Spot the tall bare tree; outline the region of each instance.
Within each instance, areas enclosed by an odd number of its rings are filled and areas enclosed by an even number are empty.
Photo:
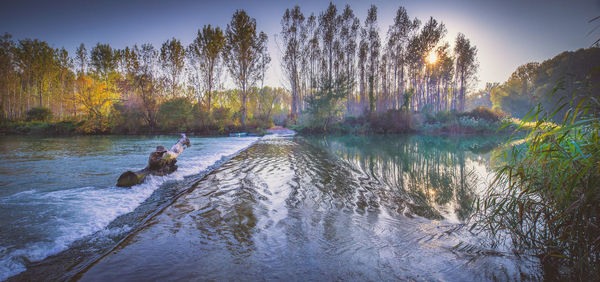
[[[394,89],[393,108],[399,108],[402,101],[402,97],[405,91],[405,67],[408,43],[410,37],[420,24],[419,19],[410,20],[407,12],[404,7],[400,6],[397,11],[394,20],[394,24],[389,27],[388,32],[387,52],[390,60],[390,66],[392,69],[392,73],[394,84]]]
[[[331,82],[333,78],[334,66],[334,43],[336,40],[338,29],[337,7],[331,2],[330,2],[325,12],[321,13],[319,17],[320,35],[322,43],[322,48],[324,57],[323,60],[325,66],[327,77]]]
[[[352,112],[352,108],[355,101],[353,94],[356,81],[356,68],[357,38],[360,27],[360,22],[349,5],[346,5],[342,13],[339,17],[339,22],[341,26],[340,31],[340,40],[342,47],[342,55],[343,53],[342,62],[343,74],[346,78],[349,84],[349,88],[346,107],[347,112]]]
[[[303,32],[305,29],[304,24],[305,18],[301,11],[299,6],[295,6],[294,8],[286,10],[281,21],[282,30],[280,34],[282,41],[283,58],[282,65],[283,69],[287,76],[290,83],[292,97],[290,119],[295,120],[298,115],[300,99],[299,98],[300,87],[299,68],[302,61],[302,52],[307,39],[307,34]]]
[[[368,97],[369,103],[368,112],[375,112],[376,94],[375,95],[376,82],[376,76],[378,68],[381,44],[377,22],[377,7],[372,4],[367,13],[367,17],[365,21],[364,26],[361,32],[361,36],[362,36],[367,49],[366,51],[367,61],[366,59],[367,67],[367,73],[366,78],[368,82]]]
[[[465,103],[465,95],[469,80],[473,78],[476,73],[478,66],[476,58],[477,53],[477,49],[475,46],[471,46],[470,40],[466,38],[464,34],[459,33],[456,38],[454,51],[456,59],[456,78],[459,85],[458,108],[459,111],[464,111]]]

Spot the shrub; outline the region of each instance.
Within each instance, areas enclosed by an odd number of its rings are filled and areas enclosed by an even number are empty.
[[[412,123],[411,114],[400,110],[389,110],[384,113],[370,115],[369,122],[373,130],[378,133],[403,133],[408,132],[412,130]]]
[[[44,131],[45,134],[60,135],[66,135],[75,133],[77,127],[81,125],[81,123],[77,123],[72,121],[59,121],[61,122],[52,123],[48,124]]]
[[[480,106],[467,113],[462,114],[462,116],[467,116],[475,119],[482,120],[486,120],[492,122],[497,122],[507,117],[506,113],[500,110],[494,110],[481,106]]]
[[[110,125],[112,133],[126,133],[131,134],[140,133],[147,129],[147,125],[143,115],[143,109],[137,105],[134,104],[126,105],[122,103],[116,103],[110,117]]]
[[[232,114],[230,108],[222,107],[215,107],[212,112],[212,116],[217,122],[220,121],[231,120],[232,116]]]
[[[193,119],[191,122],[192,129],[196,132],[202,132],[206,133],[210,130],[213,123],[210,113],[208,112],[208,108],[200,103],[195,103],[192,109],[192,113]]]
[[[478,119],[467,117],[460,117],[458,121],[458,123],[461,127],[474,131],[493,131],[497,130],[498,126],[498,124],[484,119]]]
[[[50,109],[43,107],[34,107],[27,111],[26,115],[27,119],[27,121],[47,121],[51,120],[53,115]]]
[[[192,112],[193,104],[186,98],[174,98],[161,104],[158,114],[158,120],[159,126],[162,130],[169,131],[186,131],[190,128],[189,124],[193,117]]]
[[[86,134],[101,134],[106,133],[110,131],[110,128],[108,119],[101,116],[97,117],[93,117],[86,120],[82,123],[81,123],[77,129],[78,132]]]
[[[430,112],[426,112],[424,116],[425,118],[425,122],[428,123],[447,123],[455,119],[456,119],[457,115],[456,112],[450,111],[441,111],[433,113]]]

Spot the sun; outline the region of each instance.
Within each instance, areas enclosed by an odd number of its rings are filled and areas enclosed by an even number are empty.
[[[427,62],[430,64],[435,64],[438,58],[437,57],[437,53],[435,51],[431,51],[426,58]]]

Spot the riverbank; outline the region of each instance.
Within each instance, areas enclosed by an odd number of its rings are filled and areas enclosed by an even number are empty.
[[[509,134],[518,126],[519,120],[511,119],[503,112],[480,107],[467,112],[443,111],[439,112],[419,112],[411,113],[398,110],[389,110],[385,112],[355,117],[349,116],[330,123],[325,126],[312,124],[307,119],[301,120],[297,123],[289,125],[289,127],[303,134],[309,135],[330,134],[357,134],[361,135],[378,134],[396,134],[415,133],[448,135],[463,134]]]
[[[511,119],[503,112],[480,107],[468,112],[439,112],[431,113],[427,112],[409,113],[397,110],[390,110],[386,112],[356,117],[346,117],[330,124],[326,127],[312,125],[307,121],[302,119],[297,122],[286,124],[290,129],[305,135],[324,134],[357,134],[361,135],[376,134],[392,134],[417,133],[451,135],[456,134],[487,134],[510,133],[519,125],[520,121],[516,119]],[[245,126],[230,124],[226,126],[215,124],[200,127],[158,128],[137,127],[133,129],[128,129],[117,126],[108,126],[105,131],[91,132],[86,130],[86,121],[59,121],[55,122],[27,121],[6,122],[0,123],[0,135],[35,135],[58,136],[85,135],[164,135],[183,132],[191,136],[228,136],[232,133],[245,132],[262,136],[267,133],[273,128],[286,128],[282,126],[276,126],[272,123],[262,123],[255,121],[249,123]]]
[[[212,127],[208,127],[196,130],[192,128],[149,129],[144,127],[133,130],[124,130],[117,128],[113,128],[102,131],[89,132],[85,130],[85,121],[52,121],[48,122],[36,121],[20,121],[10,122],[6,121],[0,124],[0,136],[15,135],[29,135],[52,136],[73,136],[96,135],[127,135],[131,136],[142,135],[165,135],[183,132],[191,136],[209,137],[228,136],[232,133],[245,132],[260,135],[264,135],[269,127],[258,126],[252,123],[245,127],[239,126],[231,126],[224,128]]]

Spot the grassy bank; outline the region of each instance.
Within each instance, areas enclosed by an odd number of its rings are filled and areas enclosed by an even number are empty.
[[[128,126],[121,124],[106,124],[100,131],[97,127],[93,130],[89,130],[89,123],[98,123],[94,121],[68,121],[8,121],[0,122],[0,135],[39,135],[58,136],[81,135],[140,135],[153,134],[188,133],[193,135],[212,136],[226,136],[230,133],[241,132],[264,134],[266,129],[272,126],[273,122],[264,122],[250,121],[244,127],[233,122],[212,122],[201,124],[194,123],[175,126],[159,126],[152,128],[146,125],[140,124],[132,124]]]
[[[399,110],[389,110],[383,113],[375,113],[359,117],[346,117],[328,125],[326,129],[319,125],[314,125],[306,121],[301,118],[298,123],[289,127],[303,134],[386,134],[409,133],[444,134],[496,134],[499,130],[504,133],[509,133],[513,130],[518,127],[519,119],[509,119],[506,114],[500,111],[495,111],[484,107],[480,107],[468,112],[443,111],[434,113],[428,112],[420,112],[410,113]],[[510,126],[504,126],[507,122]]]

